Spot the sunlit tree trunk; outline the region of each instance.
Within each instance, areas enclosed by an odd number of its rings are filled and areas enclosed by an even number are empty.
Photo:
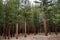
[[[16,39],[18,39],[18,21],[16,24]]]
[[[16,18],[16,39],[18,39],[18,14],[19,16],[18,10],[17,11]],[[17,2],[17,9],[18,9],[19,9],[19,4],[20,0],[16,0]]]

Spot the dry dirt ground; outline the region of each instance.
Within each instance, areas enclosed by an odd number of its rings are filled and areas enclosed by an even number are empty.
[[[24,37],[24,35],[20,34],[18,38],[19,39],[17,39],[14,37],[13,37],[9,39],[4,39],[3,36],[0,36],[0,40],[56,40],[60,40],[60,33],[57,35],[53,34],[46,36],[43,34],[36,34],[38,35],[31,34],[26,36],[28,37]]]

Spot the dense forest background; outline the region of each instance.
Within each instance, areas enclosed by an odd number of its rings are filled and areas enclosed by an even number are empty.
[[[41,33],[45,32],[46,34],[44,35],[47,35],[47,33],[55,32],[57,34],[59,31],[60,33],[60,0],[44,0],[46,1],[42,0],[38,1],[33,1],[35,2],[35,6],[34,4],[30,4],[32,3],[28,0],[7,0],[3,1],[5,0],[0,0],[0,35],[6,35],[13,34],[14,36],[15,32],[18,36],[18,32],[20,34],[21,33],[25,34],[23,33],[27,34],[34,33]],[[41,1],[41,2],[40,3],[40,1]]]

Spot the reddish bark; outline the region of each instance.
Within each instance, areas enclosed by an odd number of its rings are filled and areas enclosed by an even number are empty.
[[[16,24],[16,39],[18,39],[18,21]]]
[[[25,33],[25,38],[27,36],[26,33],[26,16],[24,19],[24,27],[25,31],[24,29]]]

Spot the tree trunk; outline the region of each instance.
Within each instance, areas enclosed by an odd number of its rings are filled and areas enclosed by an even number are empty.
[[[25,31],[24,29],[25,33],[25,38],[27,36],[26,33],[26,16],[24,19],[24,27]]]
[[[57,36],[57,27],[55,27],[55,33]]]
[[[34,27],[34,35],[36,35],[36,27]]]
[[[9,23],[8,26],[8,39],[10,39],[10,31],[11,23]]]
[[[18,39],[18,21],[16,24],[16,39]]]
[[[48,35],[47,32],[47,25],[45,13],[44,14],[44,27],[45,35],[47,36]]]
[[[48,35],[47,32],[47,26],[46,15],[47,8],[46,7],[46,0],[43,0],[43,15],[44,27],[45,35],[47,36]]]
[[[6,32],[5,28],[6,30],[5,26],[5,22],[4,24],[3,27],[4,25],[3,30],[3,35],[5,38],[6,40]]]

